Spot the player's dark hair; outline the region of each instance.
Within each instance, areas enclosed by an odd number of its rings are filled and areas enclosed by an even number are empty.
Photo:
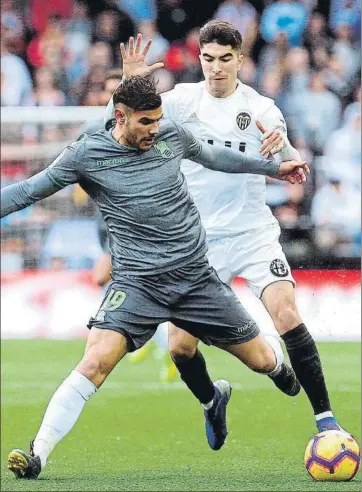
[[[238,29],[229,22],[215,19],[207,23],[200,29],[199,44],[201,49],[205,44],[213,43],[217,43],[224,46],[231,45],[232,49],[241,50],[242,46],[242,38],[241,34]]]
[[[151,110],[159,108],[162,103],[160,95],[157,92],[157,83],[150,78],[138,76],[134,76],[122,81],[114,93],[113,98],[114,107],[119,103],[135,111]]]

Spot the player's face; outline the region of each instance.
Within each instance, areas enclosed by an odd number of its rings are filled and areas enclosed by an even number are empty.
[[[227,97],[235,91],[237,82],[237,75],[242,65],[243,57],[238,50],[233,49],[230,45],[224,46],[214,42],[202,46],[200,54],[200,60],[208,91],[215,97],[220,98]]]
[[[163,115],[162,106],[154,110],[142,111],[134,111],[127,115],[125,121],[125,125],[124,136],[130,146],[134,147],[142,151],[146,151],[151,148],[157,135],[159,132],[159,122]]]

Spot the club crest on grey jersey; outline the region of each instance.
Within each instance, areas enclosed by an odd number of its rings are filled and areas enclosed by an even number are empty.
[[[239,113],[236,119],[237,124],[240,129],[240,130],[244,130],[248,128],[251,122],[251,117],[249,113],[245,111],[243,111]]]
[[[160,156],[166,159],[169,159],[174,157],[174,153],[167,143],[163,140],[159,141],[160,142],[155,143],[153,147]]]

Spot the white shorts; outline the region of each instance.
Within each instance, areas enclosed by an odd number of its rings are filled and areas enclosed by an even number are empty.
[[[293,277],[288,263],[279,241],[281,231],[279,224],[272,224],[263,228],[248,231],[237,236],[225,238],[207,240],[209,249],[207,256],[211,265],[217,272],[221,280],[230,286],[234,277],[239,276],[247,280],[248,285],[255,295],[260,298],[264,289],[272,283],[284,280],[292,282],[295,286],[295,281]]]

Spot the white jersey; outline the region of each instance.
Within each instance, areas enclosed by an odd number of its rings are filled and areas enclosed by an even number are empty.
[[[164,116],[180,123],[197,137],[214,145],[221,145],[233,148],[254,156],[259,156],[259,149],[261,145],[261,134],[255,123],[259,119],[267,129],[277,128],[286,134],[286,126],[282,113],[275,105],[273,100],[260,95],[254,89],[239,82],[236,91],[227,98],[215,98],[207,91],[205,81],[198,83],[177,84],[174,89],[162,95]],[[251,174],[231,174],[210,170],[191,161],[183,160],[182,170],[187,180],[189,189],[198,208],[208,239],[233,236],[252,229],[258,229],[277,222],[265,202],[266,188],[265,177]]]

